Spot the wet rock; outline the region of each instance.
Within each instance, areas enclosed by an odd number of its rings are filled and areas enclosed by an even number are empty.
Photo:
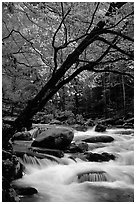
[[[114,138],[110,136],[104,135],[106,136],[96,136],[92,137],[82,140],[83,141],[89,143],[94,143],[101,142],[106,143],[114,141]]]
[[[2,124],[2,148],[9,151],[9,150],[12,151],[12,146],[9,141],[12,136],[14,133],[12,126],[7,124]]]
[[[19,195],[30,195],[37,194],[38,193],[37,189],[36,189],[32,187],[26,187],[16,186],[14,187],[16,191]]]
[[[101,154],[89,152],[84,154],[86,155],[86,159],[89,161],[96,162],[105,162],[111,160],[115,160],[115,156],[112,154],[110,154],[106,152],[104,152]]]
[[[10,183],[6,178],[2,177],[2,202],[19,202],[20,200],[20,199],[13,187],[10,185]]]
[[[84,125],[74,124],[76,125],[72,125],[73,128],[78,131],[87,131],[87,127]]]
[[[95,128],[95,131],[98,132],[102,132],[106,131],[106,126],[105,126],[101,124],[97,124]]]
[[[31,138],[36,138],[40,132],[40,128],[36,127],[28,131],[31,135]]]
[[[108,152],[104,152],[103,151],[102,156],[106,158],[104,159],[108,159],[106,160],[104,161],[106,161],[109,159],[110,160],[115,160],[116,157],[112,154],[106,153]]]
[[[72,130],[68,128],[61,127],[57,128],[54,127],[54,128],[48,130],[43,132],[40,134],[39,135],[33,142],[31,146],[34,147],[39,147],[53,149],[58,149],[62,150],[67,148],[70,144],[74,137],[74,134]]]
[[[72,143],[68,149],[67,148],[66,152],[73,153],[78,153],[76,152],[82,153],[88,150],[88,144],[85,142],[81,142],[77,143]]]
[[[31,151],[38,153],[40,153],[52,155],[60,158],[64,156],[64,152],[60,150],[53,149],[41,148],[35,147],[31,147]]]
[[[28,141],[32,140],[32,136],[31,136],[30,132],[26,131],[22,132],[18,132],[14,134],[11,140],[11,141],[18,140],[23,140]]]
[[[11,156],[10,154],[8,158],[8,153],[7,155],[4,155],[4,157],[7,157],[5,160],[3,158],[2,163],[2,174],[9,182],[15,179],[22,177],[22,167],[16,156],[15,155]]]

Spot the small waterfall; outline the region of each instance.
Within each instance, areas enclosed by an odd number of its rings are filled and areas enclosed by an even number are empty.
[[[102,171],[97,171],[99,172],[92,172],[84,174],[78,175],[78,182],[81,183],[86,181],[93,182],[102,182],[111,181],[111,180],[109,176],[106,172]]]
[[[33,158],[33,156],[29,156],[26,154],[24,154],[23,157],[23,159],[20,159],[19,157],[20,162],[26,166],[27,165],[35,165],[44,166],[48,166],[54,163],[57,164],[61,163],[61,160],[58,158],[54,156],[45,154],[45,158],[41,159],[38,159],[38,158],[34,156]]]

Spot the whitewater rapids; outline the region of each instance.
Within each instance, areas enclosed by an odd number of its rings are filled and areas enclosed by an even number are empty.
[[[42,202],[120,202],[128,202],[133,200],[134,180],[134,154],[133,150],[134,146],[134,139],[133,130],[117,129],[111,129],[104,133],[97,133],[92,129],[85,132],[75,132],[74,140],[77,141],[91,137],[91,136],[108,135],[112,136],[115,140],[111,143],[95,143],[89,144],[89,150],[94,153],[99,153],[106,152],[114,154],[116,157],[115,161],[103,162],[86,162],[79,159],[75,160],[68,158],[68,155],[60,159],[57,159],[53,161],[46,159],[38,159],[26,156],[23,161],[26,168],[26,172],[24,176],[20,179],[14,182],[17,185],[28,187],[33,187],[37,189],[38,193],[30,197],[24,197],[21,201]]]

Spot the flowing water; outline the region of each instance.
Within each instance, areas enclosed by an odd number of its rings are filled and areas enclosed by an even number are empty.
[[[74,141],[79,141],[93,136],[106,135],[114,137],[114,141],[110,143],[89,143],[89,151],[95,153],[99,153],[106,152],[115,155],[116,159],[108,162],[89,162],[83,161],[79,158],[75,161],[67,157],[70,155],[66,154],[63,158],[43,159],[39,159],[25,155],[23,161],[26,167],[26,172],[22,178],[16,181],[15,180],[16,185],[35,187],[39,193],[32,196],[22,198],[22,201],[27,202],[133,202],[134,180],[134,131],[130,129],[110,129],[103,133],[98,133],[93,130],[95,129],[90,129],[89,131],[83,132],[76,131],[74,137]]]

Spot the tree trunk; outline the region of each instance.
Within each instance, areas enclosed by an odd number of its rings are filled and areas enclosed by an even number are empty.
[[[35,114],[42,109],[45,105],[51,98],[62,86],[60,87],[58,85],[60,81],[64,76],[67,71],[68,70],[69,70],[72,65],[76,63],[79,57],[88,46],[97,39],[97,36],[102,33],[102,27],[96,26],[83,40],[72,53],[68,55],[68,56],[59,69],[55,72],[47,83],[36,96],[34,99],[29,102],[27,106],[16,120],[14,126],[15,129],[19,129],[23,127],[31,128],[30,127],[30,121]],[[106,24],[103,24],[103,28],[105,25]],[[58,87],[60,88],[56,88],[56,87]]]
[[[125,112],[126,104],[126,98],[125,87],[124,80],[124,76],[122,74],[122,83],[123,97],[123,104],[124,116],[125,114],[126,110]]]
[[[106,82],[105,74],[105,72],[103,76],[102,74],[102,82],[103,90],[103,94],[104,108],[104,117],[107,118],[107,107],[106,94],[106,84],[105,80]]]
[[[105,25],[106,24],[104,20],[99,22],[98,22],[96,26],[91,30],[89,34],[86,35],[86,36],[71,54],[69,54],[65,61],[64,61],[60,67],[60,68],[54,70],[53,74],[49,81],[47,83],[35,97],[34,99],[30,101],[26,107],[15,121],[14,126],[14,128],[19,130],[20,129],[23,127],[25,127],[30,128],[31,124],[30,120],[31,120],[34,115],[43,108],[46,104],[52,97],[52,96],[65,84],[61,83],[66,72],[70,69],[72,65],[76,64],[79,58],[79,57],[88,46],[92,43],[97,40],[98,36],[101,34],[103,34],[103,29]],[[117,8],[122,6],[124,4],[118,3],[118,5],[113,5],[117,7]],[[112,13],[112,9],[110,12],[110,7],[106,14],[108,14]],[[80,73],[76,72],[76,75]]]

